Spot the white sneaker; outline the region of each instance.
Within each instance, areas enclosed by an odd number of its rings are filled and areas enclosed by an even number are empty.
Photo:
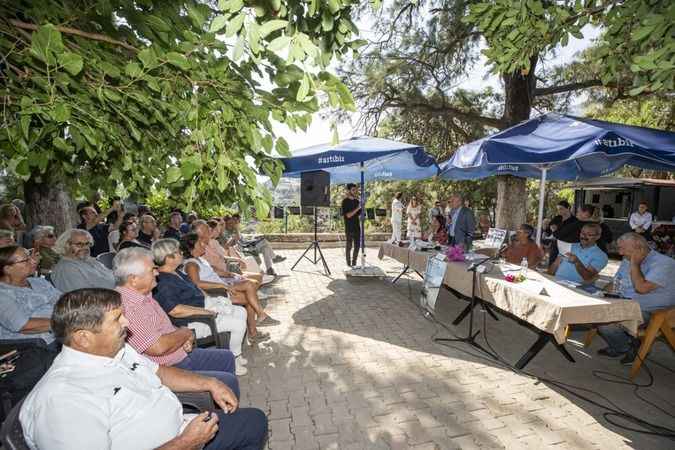
[[[277,278],[275,277],[277,276],[264,274],[263,276],[261,285],[266,285],[272,282]]]
[[[247,374],[248,372],[247,368],[245,366],[241,365],[237,365],[236,367],[235,374],[238,376],[243,376]]]
[[[236,357],[236,364],[239,365],[246,365],[248,362],[248,360],[241,355],[237,356]]]

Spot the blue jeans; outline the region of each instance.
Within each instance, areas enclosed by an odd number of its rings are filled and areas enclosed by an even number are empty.
[[[626,332],[624,328],[617,324],[609,324],[598,327],[598,333],[607,343],[609,347],[617,352],[622,353],[628,352],[630,350],[631,346],[632,337]],[[652,313],[648,311],[642,311],[643,321],[643,325],[646,325],[649,321]]]
[[[192,371],[204,376],[213,377],[218,379],[232,389],[238,399],[240,395],[238,381],[235,374],[235,358],[232,352],[228,350],[210,348],[206,349],[198,348],[194,348],[185,358],[173,366],[182,369]]]
[[[254,408],[241,408],[231,414],[226,414],[220,410],[217,413],[219,420],[218,424],[219,428],[215,437],[205,446],[205,450],[259,450],[263,448],[267,439],[268,425],[266,416],[261,410]]]

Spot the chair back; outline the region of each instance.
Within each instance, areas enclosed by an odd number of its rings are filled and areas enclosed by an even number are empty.
[[[0,431],[0,441],[4,450],[30,450],[25,440],[22,427],[19,421],[19,413],[24,400],[22,400],[11,409],[4,422]]]
[[[113,269],[113,260],[115,256],[116,252],[106,252],[99,254],[96,258],[97,260],[107,268],[111,270]]]

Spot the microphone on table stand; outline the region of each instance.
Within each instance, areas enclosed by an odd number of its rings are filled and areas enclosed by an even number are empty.
[[[477,262],[473,262],[466,270],[471,272],[476,271],[480,267],[487,263],[501,258],[504,251],[508,248],[508,245],[505,241],[498,250],[496,255],[494,256],[483,259]]]

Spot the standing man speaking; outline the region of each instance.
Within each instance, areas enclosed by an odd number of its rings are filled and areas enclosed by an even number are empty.
[[[448,222],[447,226],[448,230],[449,241],[451,245],[461,245],[466,252],[471,248],[475,226],[475,218],[472,210],[464,206],[462,196],[456,192],[450,197],[449,202],[450,210],[448,216]]]
[[[360,244],[360,229],[359,214],[361,207],[358,197],[358,187],[354,184],[350,182],[347,186],[347,196],[342,200],[341,210],[344,218],[346,239],[346,260],[347,266],[352,267],[356,265]],[[350,252],[351,254],[353,245],[353,255],[350,260]]]

